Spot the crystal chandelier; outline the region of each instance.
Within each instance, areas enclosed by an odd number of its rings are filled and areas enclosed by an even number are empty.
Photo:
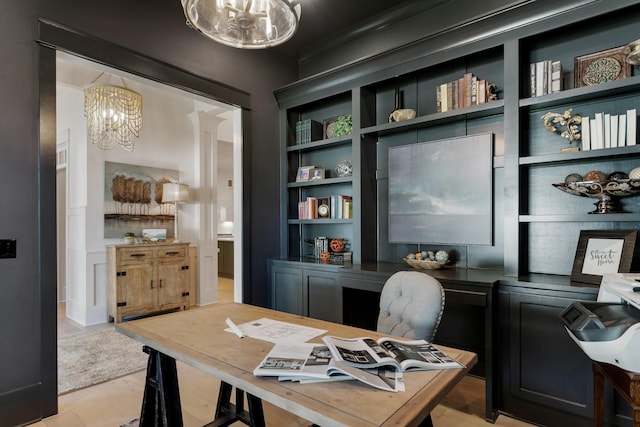
[[[128,151],[134,151],[134,137],[138,137],[142,126],[142,98],[140,94],[127,88],[122,78],[122,86],[94,83],[105,73],[101,73],[90,85],[84,88],[84,112],[87,119],[87,137],[92,143],[105,150],[112,148],[119,144]]]
[[[225,45],[238,48],[255,49],[271,47],[281,44],[291,38],[297,30],[301,12],[301,7],[298,0],[181,0],[188,25],[210,38]]]

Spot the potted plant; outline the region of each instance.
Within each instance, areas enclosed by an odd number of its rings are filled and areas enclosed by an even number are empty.
[[[136,238],[135,233],[131,232],[125,232],[124,235],[124,240],[125,244],[135,244],[136,242]]]

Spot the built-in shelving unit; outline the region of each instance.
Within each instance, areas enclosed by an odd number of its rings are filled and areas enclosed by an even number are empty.
[[[274,308],[337,321],[351,322],[348,306],[354,297],[368,306],[367,322],[353,324],[368,327],[376,314],[375,299],[387,276],[406,266],[400,261],[408,253],[423,249],[445,249],[454,255],[454,264],[439,276],[446,287],[464,286],[465,295],[475,295],[480,286],[491,285],[491,292],[478,296],[481,301],[498,291],[500,306],[488,302],[481,312],[476,301],[460,299],[457,293],[449,292],[440,338],[445,343],[478,351],[487,377],[486,419],[493,420],[499,410],[540,425],[592,426],[589,360],[575,346],[558,320],[558,313],[575,299],[596,299],[597,290],[569,282],[580,231],[640,229],[640,197],[620,198],[621,213],[593,214],[595,199],[574,196],[552,187],[573,173],[629,171],[640,166],[640,145],[574,152],[560,152],[568,141],[544,128],[541,115],[572,109],[572,114],[590,118],[597,112],[621,114],[633,108],[640,112],[640,72],[635,67],[630,77],[584,87],[574,87],[574,58],[620,46],[640,38],[640,2],[629,0],[609,1],[571,1],[553,6],[531,1],[513,9],[512,20],[492,21],[491,31],[479,24],[477,34],[471,24],[368,61],[344,68],[348,70],[312,78],[275,91],[281,110],[281,167],[282,231],[280,259],[270,261],[271,301]],[[493,134],[493,167],[486,172],[492,176],[493,226],[492,245],[434,245],[427,242],[391,243],[388,235],[389,197],[388,150],[394,147],[485,133]],[[436,87],[462,77],[468,72],[497,85],[498,100],[443,112],[438,111]],[[349,220],[302,220],[297,217],[297,203],[309,196],[347,194],[353,197],[353,218]],[[295,122],[310,118],[320,121],[342,114],[352,114],[353,132],[348,136],[295,145]],[[308,257],[307,241],[317,236],[344,237],[350,241],[354,262],[348,266],[326,265]],[[559,92],[531,98],[530,64],[546,60],[560,61],[563,69],[563,89]],[[323,182],[296,182],[297,167],[311,164],[331,170],[345,158],[353,162],[353,176],[341,179],[329,173]],[[416,110],[415,119],[389,123],[398,89],[404,98],[401,107]],[[463,272],[493,272],[493,276],[480,280],[463,278]],[[608,426],[626,425],[613,408],[607,416]],[[457,335],[461,325],[473,325],[477,330],[464,338]],[[492,31],[501,25],[512,28],[504,33]],[[473,341],[484,332],[485,344]],[[459,164],[461,175],[469,165]],[[566,366],[579,366],[568,373]],[[388,58],[405,58],[397,63]]]

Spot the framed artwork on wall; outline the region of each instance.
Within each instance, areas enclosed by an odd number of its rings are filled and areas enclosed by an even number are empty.
[[[106,161],[105,166],[104,199],[104,238],[121,238],[127,233],[133,233],[138,237],[143,237],[143,229],[166,229],[167,237],[173,237],[174,223],[174,205],[170,203],[161,203],[162,197],[162,184],[171,182],[175,183],[179,182],[179,171],[170,169],[111,162]]]
[[[603,274],[616,273],[630,273],[638,267],[638,257],[640,253],[636,248],[638,241],[637,231],[628,230],[605,231],[601,230],[581,230],[571,275],[571,281],[599,285]]]
[[[390,243],[420,243],[462,245],[492,245],[493,238],[493,133],[485,133],[447,139],[389,147],[388,237]]]

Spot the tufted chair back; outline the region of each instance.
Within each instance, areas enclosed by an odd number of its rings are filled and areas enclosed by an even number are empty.
[[[444,291],[438,280],[426,274],[416,271],[401,271],[392,275],[386,282],[381,292],[380,309],[377,325],[377,332],[403,337],[407,339],[423,339],[432,343],[444,310],[445,296]]]

